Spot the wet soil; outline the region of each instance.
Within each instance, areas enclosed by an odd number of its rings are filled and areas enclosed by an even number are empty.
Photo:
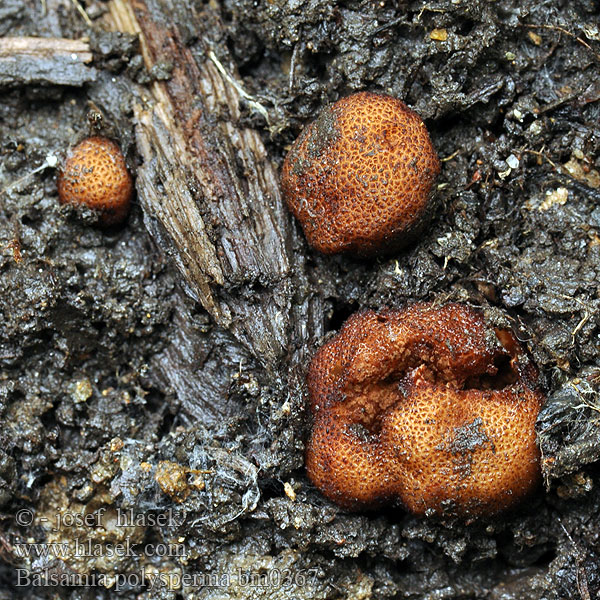
[[[149,233],[138,203],[123,228],[98,229],[92,215],[57,204],[55,163],[94,126],[120,141],[134,176],[142,161],[136,147],[132,89],[170,78],[170,64],[146,71],[136,37],[108,31],[105,2],[84,2],[91,28],[71,2],[0,2],[0,36],[38,36],[88,40],[94,58],[90,65],[48,73],[26,60],[17,71],[0,63],[0,580],[0,598],[294,598],[428,598],[547,599],[600,597],[600,397],[600,10],[593,0],[388,2],[307,0],[262,2],[252,0],[194,3],[197,18],[223,23],[211,43],[231,55],[240,85],[268,112],[268,120],[249,103],[242,104],[242,122],[259,131],[271,161],[279,167],[291,142],[327,103],[356,90],[383,91],[403,99],[424,118],[443,163],[438,189],[439,209],[417,243],[389,258],[366,261],[320,256],[307,246],[296,223],[296,252],[305,263],[312,294],[322,299],[321,330],[334,331],[358,308],[399,307],[418,300],[459,301],[479,307],[494,326],[513,329],[538,366],[549,399],[537,422],[545,485],[525,505],[502,517],[468,524],[415,518],[396,506],[370,513],[348,513],[325,500],[307,480],[303,466],[303,444],[309,429],[303,382],[306,361],[282,357],[275,372],[187,294],[173,259]],[[178,21],[176,10],[171,21],[187,31],[186,44],[195,49],[194,23]],[[129,540],[133,548],[123,556],[109,550]],[[290,343],[290,355],[299,355],[300,339]],[[309,358],[318,341],[300,350]],[[97,552],[77,552],[84,541]],[[93,526],[78,521],[89,513]]]

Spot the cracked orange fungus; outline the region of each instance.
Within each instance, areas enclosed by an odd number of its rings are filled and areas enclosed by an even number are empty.
[[[308,378],[310,408],[315,420],[306,453],[307,475],[326,497],[349,509],[371,508],[396,500],[412,513],[471,519],[503,511],[528,496],[541,480],[539,457],[534,426],[544,398],[537,384],[537,372],[510,331],[488,328],[481,313],[457,303],[439,307],[428,304],[418,304],[404,310],[368,311],[353,315],[336,335],[318,351],[310,366]]]

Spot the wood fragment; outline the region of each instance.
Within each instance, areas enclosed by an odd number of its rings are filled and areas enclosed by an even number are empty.
[[[93,56],[88,43],[84,41],[58,38],[14,37],[0,38],[0,87],[10,87],[28,85],[56,85],[81,86],[96,79],[96,70],[86,65],[92,62]]]
[[[10,57],[17,55],[45,56],[46,57],[58,56],[66,54],[70,55],[74,53],[78,55],[78,59],[82,62],[87,63],[91,62],[93,57],[87,42],[80,40],[75,40],[63,38],[10,37],[0,38],[0,58]]]
[[[289,214],[282,200],[276,171],[268,156],[259,132],[240,123],[242,101],[251,110],[258,109],[242,88],[223,41],[211,43],[210,39],[225,40],[224,29],[216,13],[208,7],[201,8],[201,13],[172,0],[112,0],[109,6],[112,23],[116,30],[139,34],[143,56],[148,70],[158,64],[172,65],[170,80],[153,82],[148,92],[144,89],[134,107],[138,150],[144,160],[137,177],[138,195],[145,214],[145,223],[160,247],[171,257],[183,276],[190,295],[201,303],[219,325],[231,331],[264,366],[273,367],[291,353],[292,340],[301,343],[321,334],[320,300],[309,293],[299,294],[298,289],[307,290],[303,257],[293,250],[299,242]],[[188,30],[172,23],[189,24],[194,32],[194,44],[185,43]]]

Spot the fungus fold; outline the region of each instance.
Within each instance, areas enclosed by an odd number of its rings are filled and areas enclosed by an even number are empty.
[[[308,376],[309,402],[314,421],[306,452],[308,478],[330,499],[348,509],[372,508],[395,500],[413,513],[470,519],[498,513],[521,501],[537,487],[541,477],[534,422],[545,399],[537,383],[538,373],[511,331],[490,329],[480,312],[460,304],[444,305],[418,304],[403,310],[367,311],[352,315],[338,334],[319,349],[311,363]]]

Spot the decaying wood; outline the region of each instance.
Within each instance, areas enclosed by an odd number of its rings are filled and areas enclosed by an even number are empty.
[[[56,85],[81,86],[96,79],[96,70],[86,65],[92,62],[93,57],[87,42],[60,38],[8,37],[0,39],[0,86],[5,87],[10,86],[39,84]]]
[[[185,279],[189,293],[198,300],[220,325],[230,330],[264,365],[273,367],[291,352],[291,340],[300,344],[321,333],[321,302],[308,291],[302,257],[293,251],[297,241],[291,218],[281,198],[277,175],[258,132],[240,124],[241,89],[224,46],[210,43],[220,25],[214,14],[198,14],[192,9],[170,0],[113,0],[110,5],[112,23],[117,30],[138,34],[146,66],[149,70],[158,65],[169,65],[171,71],[169,80],[154,82],[149,90],[144,90],[134,108],[138,150],[144,160],[137,177],[138,195],[144,211],[146,225],[158,243],[173,259]],[[193,31],[194,46],[186,45]]]

